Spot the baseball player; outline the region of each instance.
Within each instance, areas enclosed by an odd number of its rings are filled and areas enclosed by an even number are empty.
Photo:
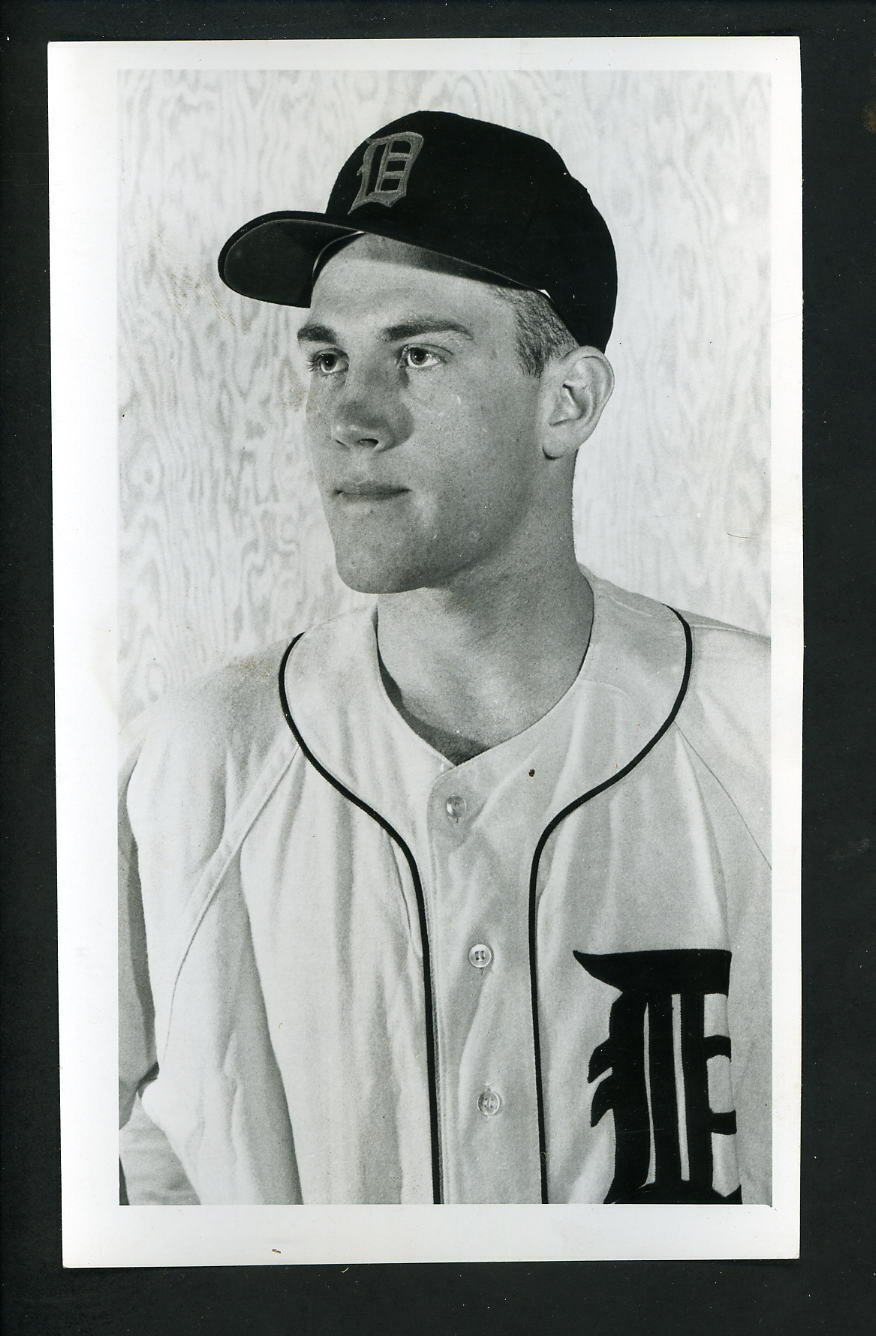
[[[606,354],[617,288],[613,246],[601,214],[549,144],[506,128],[441,112],[417,111],[377,130],[343,165],[324,213],[278,212],[251,221],[228,240],[218,262],[223,281],[248,297],[306,308],[299,339],[309,364],[307,434],[341,578],[374,601],[162,700],[137,726],[122,786],[121,1030],[122,1160],[131,1203],[704,1203],[769,1202],[769,910],[766,647],[761,638],[618,589],[577,566],[573,547],[572,484],[576,451],[595,429],[614,382]]]

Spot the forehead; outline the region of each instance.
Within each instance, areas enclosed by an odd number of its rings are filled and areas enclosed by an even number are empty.
[[[360,318],[374,323],[385,310],[405,308],[408,315],[465,314],[480,326],[495,328],[498,332],[513,326],[513,316],[507,303],[501,301],[496,286],[475,277],[469,267],[446,257],[386,238],[363,234],[331,255],[319,273],[313,288],[311,311],[323,312],[329,307],[334,318]]]

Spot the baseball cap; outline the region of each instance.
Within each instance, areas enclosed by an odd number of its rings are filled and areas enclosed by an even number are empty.
[[[384,125],[355,149],[339,172],[324,212],[279,211],[257,217],[238,229],[225,243],[219,257],[219,275],[230,288],[251,298],[293,306],[308,306],[322,252],[366,232],[428,250],[482,272],[482,278],[544,293],[578,342],[604,350],[611,331],[617,290],[615,253],[608,229],[585,187],[571,176],[559,154],[545,140],[495,124],[442,111],[418,110]]]

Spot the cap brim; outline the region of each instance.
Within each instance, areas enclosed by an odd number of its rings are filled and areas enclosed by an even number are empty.
[[[230,237],[220,252],[218,266],[221,279],[236,292],[258,300],[293,306],[309,307],[317,263],[322,252],[333,242],[366,234],[382,236],[415,245],[445,260],[460,271],[494,284],[529,287],[525,279],[503,274],[460,256],[451,255],[439,245],[420,244],[389,218],[381,225],[373,220],[356,227],[334,221],[321,214],[291,211],[281,211],[261,216],[247,223]]]
[[[220,277],[233,291],[258,300],[294,306],[308,306],[310,299],[313,271],[320,253],[329,243],[347,236],[355,236],[360,230],[327,220],[323,214],[283,211],[260,216],[244,225],[227,240],[220,253],[218,263]]]

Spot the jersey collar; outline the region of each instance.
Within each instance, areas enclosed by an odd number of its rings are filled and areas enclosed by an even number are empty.
[[[581,795],[609,781],[632,762],[664,725],[676,706],[686,671],[687,647],[683,624],[667,606],[625,591],[586,572],[595,596],[590,644],[578,676],[560,701],[543,717],[521,733],[455,767],[415,733],[392,706],[382,682],[377,653],[375,610],[367,608],[344,614],[309,631],[296,642],[286,660],[282,683],[288,716],[306,754],[331,781],[385,817],[407,839],[413,839],[417,816],[436,784],[454,781],[479,794],[497,793],[513,777],[533,772],[532,799],[544,814],[545,823]]]

